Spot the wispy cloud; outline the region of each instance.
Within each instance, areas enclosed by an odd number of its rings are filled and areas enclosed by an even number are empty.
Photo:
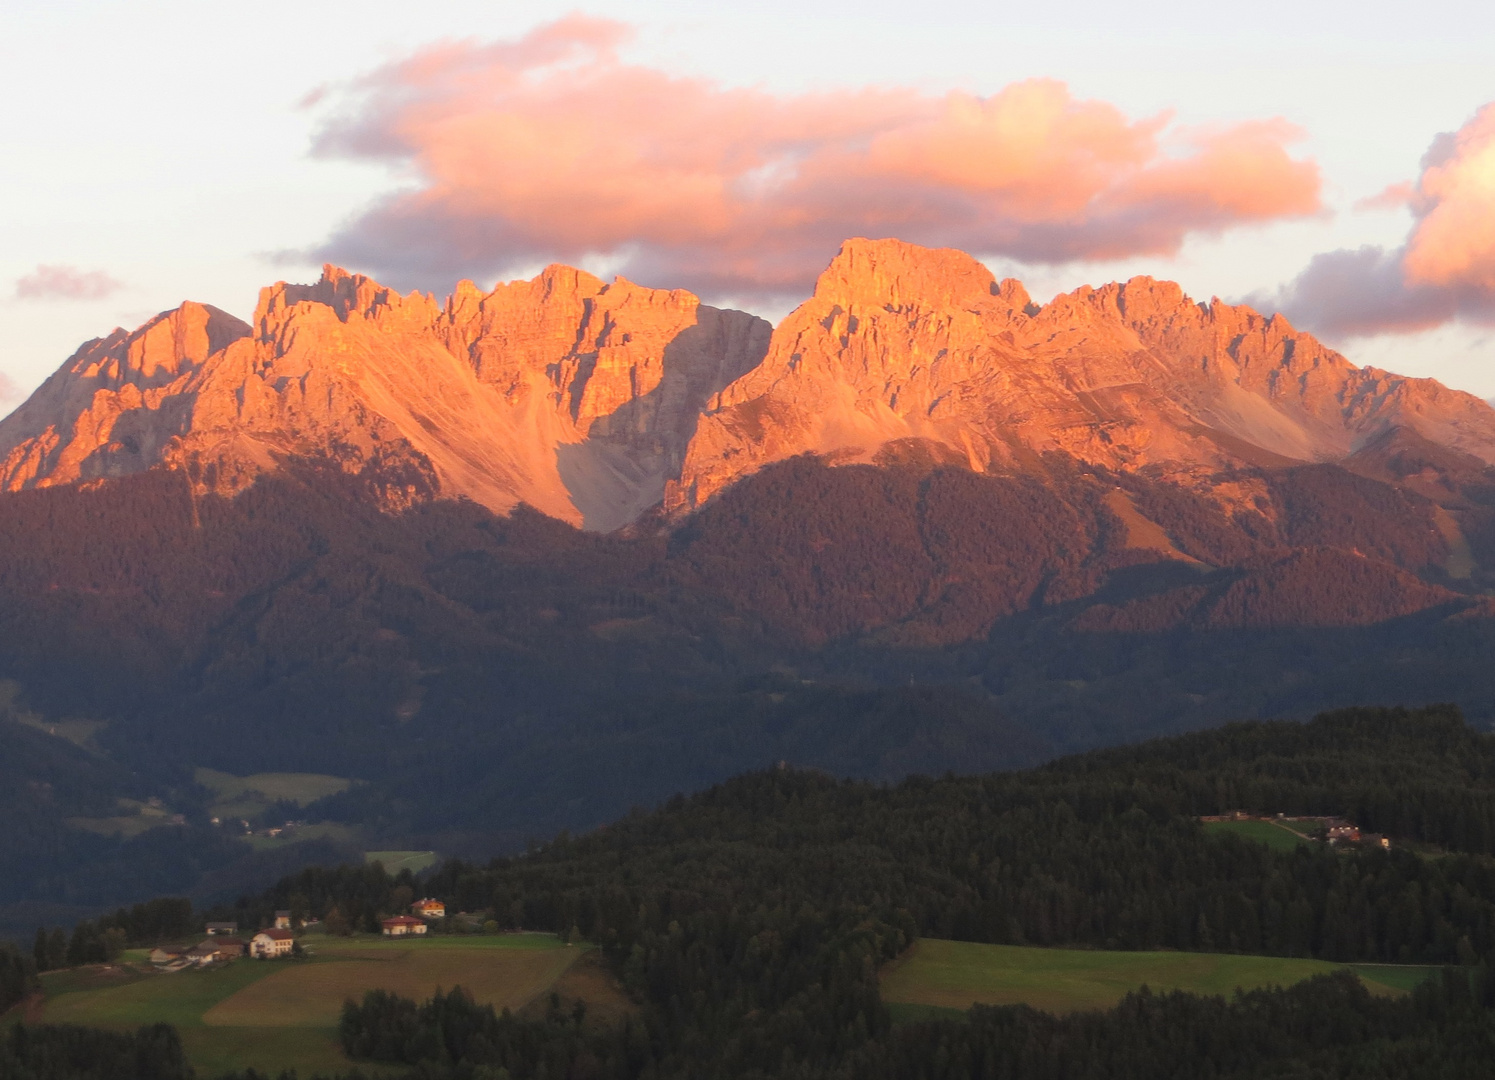
[[[1,370],[0,373],[0,407],[19,401],[20,393],[13,380]]]
[[[1394,185],[1368,203],[1377,208],[1400,202],[1411,208],[1415,221],[1404,244],[1394,249],[1372,246],[1319,254],[1274,300],[1294,320],[1317,331],[1354,335],[1418,331],[1456,320],[1495,324],[1495,103],[1486,104],[1460,131],[1438,135],[1423,160],[1421,174],[1414,185]]]
[[[25,300],[56,300],[89,301],[106,298],[123,287],[122,283],[101,270],[85,271],[72,266],[57,264],[38,265],[32,273],[18,279],[15,284],[15,298]]]
[[[434,46],[318,98],[329,112],[314,149],[321,155],[387,163],[409,181],[352,220],[311,255],[351,263],[404,283],[493,274],[543,261],[608,256],[633,278],[716,294],[768,297],[802,293],[842,240],[853,235],[887,235],[1042,263],[1175,252],[1188,236],[1321,211],[1319,169],[1286,149],[1300,134],[1283,120],[1265,120],[1211,129],[1179,128],[1166,114],[1134,120],[1106,102],[1078,99],[1059,81],[1035,80],[1014,84],[989,97],[871,88],[791,96],[727,87],[624,62],[617,51],[629,30],[617,22],[572,15],[510,42]]]

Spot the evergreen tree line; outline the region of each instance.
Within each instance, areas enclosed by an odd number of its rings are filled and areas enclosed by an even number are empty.
[[[1320,976],[1291,987],[1239,992],[1230,999],[1177,992],[1156,994],[1144,987],[1111,1009],[1057,1017],[1025,1006],[973,1008],[964,1020],[937,1020],[897,1025],[877,1040],[867,1040],[827,1068],[807,1068],[786,1055],[779,1068],[750,1075],[822,1080],[1254,1080],[1388,1080],[1482,1078],[1488,1075],[1491,1048],[1495,1043],[1495,977],[1483,967],[1475,976],[1450,970],[1402,998],[1376,997],[1349,971]],[[633,1026],[588,1038],[555,1009],[543,1024],[522,1024],[453,990],[419,1005],[384,991],[370,991],[361,1004],[346,1003],[340,1029],[344,1048],[354,1058],[419,1066],[422,1080],[541,1076],[588,1080],[619,1080],[654,1075],[648,1045]]]
[[[95,921],[87,920],[76,923],[70,936],[62,927],[48,931],[44,928],[37,928],[32,950],[35,971],[41,972],[86,964],[113,962],[126,947],[157,944],[193,934],[200,929],[190,900],[185,898],[159,898],[118,910]]]
[[[70,1025],[35,1025],[17,1024],[0,1034],[0,1080],[193,1080],[194,1074],[185,1057],[177,1031],[168,1024],[145,1025],[132,1034]]]
[[[22,952],[9,943],[0,941],[0,1014],[4,1012],[22,1000],[37,987],[36,968]]]

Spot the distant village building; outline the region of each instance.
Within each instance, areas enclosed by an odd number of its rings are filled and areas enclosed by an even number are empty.
[[[243,957],[247,952],[249,943],[236,936],[220,936],[212,938],[212,944],[216,945],[220,958],[225,960]]]
[[[444,902],[429,898],[415,901],[411,906],[412,914],[427,919],[440,919],[445,917],[446,913]]]
[[[420,935],[426,934],[428,929],[424,920],[410,916],[401,915],[382,920],[382,933],[387,936],[404,936],[413,934]]]
[[[1330,843],[1358,843],[1361,838],[1360,829],[1351,823],[1338,822],[1330,825],[1328,829],[1328,839]]]
[[[288,930],[292,929],[292,923],[291,912],[287,910],[283,910],[274,912],[274,927],[277,929]]]
[[[181,959],[186,951],[182,948],[158,946],[149,952],[149,959],[152,964],[160,966],[170,964]]]
[[[205,927],[205,931],[209,936],[224,935],[237,935],[239,927],[237,922],[208,922]]]
[[[216,945],[212,940],[208,940],[186,951],[184,957],[188,962],[199,966],[203,966],[219,960],[219,953]]]
[[[262,959],[277,958],[291,954],[294,944],[294,936],[288,929],[270,928],[259,932],[249,942],[249,951],[251,956]]]

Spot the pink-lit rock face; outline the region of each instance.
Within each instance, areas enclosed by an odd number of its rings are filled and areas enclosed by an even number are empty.
[[[778,327],[764,363],[714,398],[666,501],[671,508],[694,507],[734,480],[772,461],[809,451],[847,461],[872,460],[890,441],[913,438],[940,444],[976,471],[1011,466],[1036,453],[1054,450],[1118,470],[1157,466],[1178,474],[1206,474],[1245,463],[1337,460],[1392,427],[1408,427],[1429,439],[1495,463],[1495,410],[1471,395],[1353,364],[1278,318],[1221,303],[1195,304],[1175,284],[1144,278],[1066,294],[1040,309],[1016,281],[996,282],[984,267],[960,251],[926,249],[895,241],[851,240],[821,277],[813,296]]]
[[[118,328],[107,337],[87,342],[17,410],[0,423],[0,486],[8,490],[131,474],[161,462],[165,443],[179,432],[188,415],[178,387],[210,358],[251,331],[241,320],[213,307],[189,302],[150,320],[132,334]]]
[[[609,285],[578,271],[553,266],[533,281],[500,286],[487,296],[465,282],[443,308],[423,294],[399,295],[363,277],[329,267],[314,286],[278,284],[262,291],[252,328],[218,311],[190,304],[141,328],[88,344],[23,407],[0,425],[0,484],[10,490],[132,473],[159,463],[180,467],[207,489],[233,492],[290,457],[330,461],[353,473],[377,466],[382,495],[393,506],[432,494],[467,497],[502,513],[522,500],[551,515],[595,528],[614,529],[660,501],[666,477],[676,475],[702,402],[761,360],[771,328],[751,315],[706,307],[688,293],[642,289],[622,280]]]
[[[1354,365],[1281,319],[1221,303],[1195,304],[1176,285],[1144,278],[1066,294],[1040,309],[1017,281],[999,281],[961,251],[852,239],[821,276],[814,295],[775,330],[754,315],[704,306],[689,292],[647,289],[560,266],[485,293],[466,282],[443,304],[328,267],[315,285],[278,284],[263,291],[252,325],[196,303],[84,346],[28,402],[0,424],[0,487],[9,490],[127,475],[159,464],[182,470],[200,489],[233,492],[290,460],[314,460],[369,477],[390,507],[433,496],[469,498],[501,513],[522,501],[561,519],[603,531],[625,525],[656,505],[685,512],[764,464],[809,451],[843,462],[884,460],[915,440],[928,452],[979,471],[1020,468],[1050,450],[1123,471],[1147,468],[1236,501],[1251,499],[1250,481],[1218,477],[1236,465],[1339,460],[1394,427],[1495,463],[1495,411],[1472,395]]]

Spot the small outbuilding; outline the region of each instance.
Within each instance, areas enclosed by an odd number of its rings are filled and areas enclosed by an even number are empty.
[[[282,910],[274,912],[274,928],[278,929],[287,930],[293,929],[292,922],[292,916],[290,910]]]
[[[215,945],[221,959],[233,959],[243,957],[248,949],[248,943],[239,937],[230,936],[212,938],[202,944],[210,944]]]
[[[239,927],[237,922],[208,922],[205,927],[205,932],[210,936],[226,935],[231,936],[237,935]]]

